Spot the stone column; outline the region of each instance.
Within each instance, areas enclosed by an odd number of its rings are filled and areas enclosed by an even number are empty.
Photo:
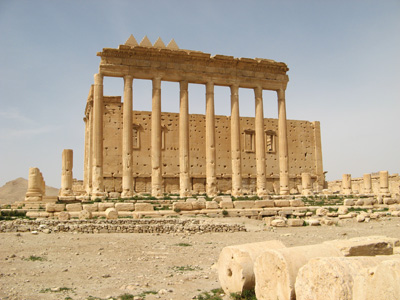
[[[390,196],[389,187],[389,176],[388,171],[380,171],[379,174],[380,181],[379,190],[381,195],[386,196]]]
[[[364,190],[362,191],[366,194],[371,194],[372,192],[372,185],[371,174],[364,174],[363,177]]]
[[[343,174],[342,179],[342,192],[343,194],[348,195],[352,194],[351,174]]]
[[[290,193],[289,188],[289,159],[288,148],[287,125],[286,115],[285,92],[284,88],[277,91],[278,99],[278,128],[279,150],[279,156],[280,178],[280,195],[287,195]]]
[[[83,181],[85,190],[88,195],[90,193],[89,186],[89,173],[90,173],[88,168],[89,150],[89,125],[89,120],[87,116],[87,114],[83,119],[85,123],[85,137],[84,156],[84,176]]]
[[[312,185],[311,174],[309,173],[303,173],[301,174],[302,178],[302,195],[311,195],[312,193]]]
[[[217,194],[216,166],[216,156],[215,133],[215,124],[214,101],[214,82],[207,82],[206,85],[206,190],[207,196],[212,197],[216,196]]]
[[[94,77],[93,117],[93,146],[92,179],[92,199],[100,198],[104,198],[106,196],[104,190],[103,165],[103,108],[104,110],[103,101],[103,74],[95,74]]]
[[[257,181],[257,195],[260,197],[267,195],[266,182],[266,166],[265,155],[264,126],[264,119],[262,89],[259,85],[254,89],[255,97],[255,137],[256,159]]]
[[[121,198],[131,198],[133,195],[133,176],[132,172],[133,164],[133,155],[132,157],[133,142],[132,113],[133,109],[132,105],[133,99],[133,93],[132,86],[133,76],[127,74],[124,78],[124,91],[123,114],[123,125],[122,148],[122,191]]]
[[[152,173],[151,186],[152,184],[152,196],[157,197],[162,197],[162,170],[161,145],[162,147],[161,140],[161,77],[157,77],[152,80],[153,84],[152,97],[152,103],[151,126],[151,151]]]
[[[43,194],[42,193],[43,186],[42,185],[42,176],[39,169],[37,168],[31,168],[33,167],[29,168],[28,184],[28,188],[25,197],[25,201],[35,202],[39,202],[42,201]]]
[[[58,194],[62,197],[67,196],[73,196],[72,186],[73,184],[73,150],[71,149],[64,149],[62,153],[62,168],[61,185],[60,194]]]
[[[320,126],[320,122],[318,121],[314,121],[313,123],[312,121],[313,127],[314,138],[315,144],[314,148],[315,156],[315,174],[317,175],[317,179],[315,185],[316,185],[316,189],[314,189],[318,192],[321,192],[324,187],[325,183],[325,176],[323,170],[322,150],[321,135]]]
[[[239,89],[238,85],[232,85],[231,88],[231,151],[232,173],[232,196],[236,197],[242,195],[241,155],[240,138],[240,123],[238,89]]]
[[[180,178],[180,197],[186,197],[190,196],[191,189],[190,185],[189,150],[189,118],[188,95],[188,82],[183,80],[180,84],[180,102],[179,125],[179,144]]]

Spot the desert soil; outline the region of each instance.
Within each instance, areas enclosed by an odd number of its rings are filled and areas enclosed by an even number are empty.
[[[146,292],[145,300],[158,299],[190,299],[204,291],[220,288],[215,265],[221,250],[225,246],[277,239],[282,241],[287,246],[294,246],[319,243],[326,240],[348,238],[372,235],[382,235],[400,238],[400,218],[387,218],[362,224],[351,220],[344,221],[337,226],[328,226],[268,229],[264,226],[262,221],[252,220],[245,218],[213,219],[213,222],[246,224],[247,232],[228,233],[180,234],[130,234],[126,233],[92,234],[56,233],[35,235],[31,233],[0,233],[0,299],[85,299],[90,296],[102,299],[128,294],[135,295]],[[34,256],[43,260],[33,260]]]

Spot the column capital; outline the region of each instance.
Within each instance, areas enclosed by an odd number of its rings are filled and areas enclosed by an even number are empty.
[[[285,100],[285,89],[281,88],[282,89],[279,89],[275,92],[277,92],[278,100]]]
[[[131,81],[129,82],[133,81],[133,75],[127,74],[128,75],[124,75],[123,77],[125,81]]]
[[[230,86],[231,92],[231,94],[237,96],[238,94],[239,84],[235,83]]]
[[[183,80],[179,82],[180,84],[180,89],[183,90],[188,90],[188,82],[187,80]]]
[[[161,89],[161,79],[162,77],[158,75],[156,76],[152,79],[153,87],[153,89]]]
[[[258,85],[254,87],[254,91],[256,99],[257,98],[262,97],[262,95],[263,89],[261,85]]]

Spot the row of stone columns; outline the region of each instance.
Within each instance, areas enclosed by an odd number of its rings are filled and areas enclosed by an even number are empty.
[[[94,78],[93,113],[93,155],[91,175],[92,181],[91,197],[96,198],[104,196],[103,168],[103,74],[95,74]],[[123,127],[122,150],[122,197],[127,198],[134,194],[133,185],[133,162],[132,147],[133,143],[132,130],[133,93],[132,88],[133,76],[127,74],[124,79]],[[152,80],[153,85],[152,100],[151,131],[152,195],[157,197],[162,195],[162,170],[161,147],[161,78],[157,77]],[[190,195],[189,132],[188,82],[183,80],[180,84],[179,146],[180,176],[180,197],[186,197]],[[215,119],[214,100],[214,83],[210,80],[206,85],[206,192],[208,196],[215,196],[217,192]],[[241,166],[240,125],[238,86],[234,83],[231,87],[231,148],[232,170],[232,196],[241,196],[242,185]],[[266,179],[266,168],[264,130],[263,99],[262,94],[263,90],[261,86],[256,86],[254,90],[255,96],[255,135],[257,182],[257,196],[263,196],[267,194]],[[278,125],[280,180],[280,194],[285,195],[289,194],[288,149],[285,98],[285,91],[282,89],[277,91],[278,99],[278,112],[279,118]]]
[[[379,194],[388,196],[390,195],[389,186],[389,175],[388,171],[380,171],[379,174]],[[352,189],[351,174],[343,174],[342,177],[342,193],[345,194],[352,194]],[[362,191],[366,194],[371,194],[373,193],[372,188],[372,179],[371,174],[364,174],[363,177],[363,185],[364,191]]]

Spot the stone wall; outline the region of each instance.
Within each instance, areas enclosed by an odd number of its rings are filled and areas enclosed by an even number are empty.
[[[288,127],[290,188],[295,188],[301,184],[301,173],[310,172],[314,182],[317,176],[323,176],[317,168],[317,159],[322,156],[320,146],[320,135],[319,122],[287,120]],[[123,104],[120,97],[104,96],[104,115],[103,119],[104,129],[104,182],[106,191],[122,192],[122,118]],[[136,192],[151,193],[151,112],[133,111],[133,167],[134,187]],[[179,193],[179,113],[166,113],[161,114],[162,136],[162,172],[164,189],[164,193]],[[191,114],[189,121],[189,134],[190,172],[192,189],[193,193],[205,193],[206,171],[205,124],[205,115]],[[231,191],[231,151],[230,116],[215,116],[216,144],[216,169],[219,191],[224,193]],[[240,134],[243,192],[251,194],[256,192],[256,166],[254,128],[254,118],[242,117],[240,121]],[[266,163],[267,187],[270,192],[278,192],[279,186],[279,164],[278,119],[264,119],[264,125],[266,148]],[[84,143],[87,152],[90,147],[90,139]],[[89,154],[84,162],[87,170],[89,162]]]

